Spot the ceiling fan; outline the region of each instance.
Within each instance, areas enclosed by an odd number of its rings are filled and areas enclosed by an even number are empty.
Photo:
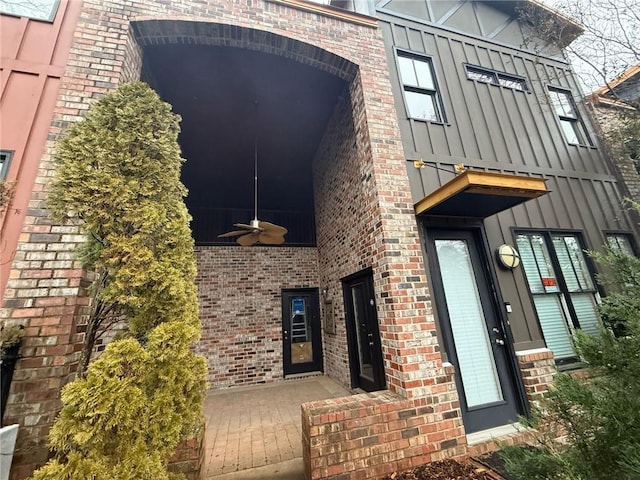
[[[234,226],[240,229],[217,235],[220,238],[237,236],[236,242],[242,246],[251,246],[257,243],[272,245],[278,245],[284,243],[284,235],[289,231],[285,228],[265,221],[258,220],[257,213],[258,209],[257,205],[258,191],[258,166],[257,143],[256,137],[254,152],[254,217],[249,224],[236,223]]]

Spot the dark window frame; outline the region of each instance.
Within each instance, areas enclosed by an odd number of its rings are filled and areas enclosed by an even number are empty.
[[[565,313],[569,315],[566,320],[571,323],[566,326],[575,329],[581,329],[580,323],[570,293],[592,293],[597,304],[601,300],[602,293],[601,288],[596,279],[596,271],[592,259],[584,253],[588,248],[585,241],[584,232],[580,230],[566,229],[515,228],[511,228],[515,246],[518,244],[517,239],[519,235],[538,235],[544,238],[544,242],[555,277],[557,281],[558,292],[563,298]],[[576,238],[583,254],[583,257],[593,288],[571,291],[567,284],[553,241],[553,236],[568,235]],[[531,291],[531,285],[522,264],[522,273],[536,317],[538,325],[544,337],[542,326],[534,300],[534,296],[549,294],[545,292],[535,293]],[[572,365],[581,360],[576,356],[555,359],[557,365]]]
[[[589,147],[594,147],[594,143],[588,131],[585,123],[578,109],[572,93],[571,89],[555,85],[547,85],[549,104],[555,117],[563,136],[568,144],[573,145]],[[566,100],[566,104],[571,108],[571,115],[567,115],[567,111],[562,114],[558,112],[558,107],[563,106],[557,104],[553,98],[553,94],[559,95],[563,95]],[[577,142],[573,141],[567,137],[566,131],[563,125],[569,125],[576,138]]]
[[[464,63],[465,74],[468,80],[521,92],[526,93],[531,93],[528,82],[526,77],[496,70],[467,63]],[[490,81],[486,81],[471,77],[469,76],[474,73],[481,75],[486,75],[490,77]],[[500,81],[511,81],[518,82],[518,84],[522,85],[522,88],[518,88],[504,84]]]
[[[408,118],[418,121],[444,125],[448,124],[443,98],[442,99],[440,84],[436,70],[433,56],[402,49],[394,48],[396,68],[406,114]],[[404,83],[401,72],[400,61],[401,57],[421,62],[426,64],[430,72],[433,88],[427,88]],[[409,107],[409,103],[405,92],[411,92],[426,95],[432,98],[433,104],[437,119],[422,118],[412,115]]]
[[[14,151],[10,150],[0,150],[0,154],[4,157],[0,165],[0,180],[4,181],[7,178],[11,163]]]
[[[630,247],[631,251],[634,256],[640,256],[640,252],[637,244],[635,238],[632,233],[628,231],[614,230],[607,230],[603,231],[605,238],[606,244],[610,245],[609,239],[612,237],[622,237],[626,239]]]

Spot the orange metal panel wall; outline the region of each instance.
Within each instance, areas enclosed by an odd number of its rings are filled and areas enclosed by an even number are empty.
[[[53,23],[30,20],[29,18],[0,15],[0,149],[14,152],[7,178],[8,182],[15,182],[15,190],[11,204],[0,221],[0,299],[3,295],[25,216],[28,214],[29,200],[45,145],[60,84],[81,6],[81,1],[61,0]],[[42,188],[41,184],[34,188]]]

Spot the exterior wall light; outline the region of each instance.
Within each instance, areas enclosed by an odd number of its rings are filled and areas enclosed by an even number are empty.
[[[514,269],[520,265],[520,256],[517,250],[512,246],[504,244],[497,248],[497,257],[500,264],[504,267],[508,269]]]

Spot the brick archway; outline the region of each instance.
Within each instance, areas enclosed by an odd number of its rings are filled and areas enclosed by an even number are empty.
[[[139,20],[131,22],[132,33],[138,45],[142,47],[154,45],[182,43],[186,44],[220,46],[243,48],[282,56],[324,71],[347,81],[352,81],[356,75],[358,69],[357,65],[346,59],[310,43],[306,43],[296,39],[259,29],[227,24],[197,21],[181,20],[155,20]]]

